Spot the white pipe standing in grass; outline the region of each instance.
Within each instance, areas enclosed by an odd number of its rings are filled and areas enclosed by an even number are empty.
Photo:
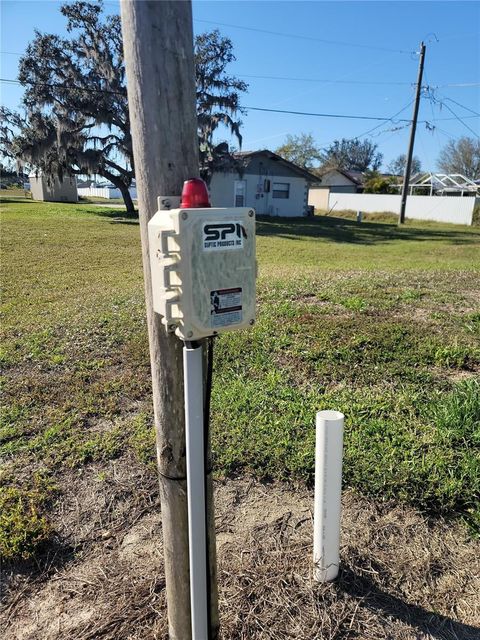
[[[344,415],[337,411],[327,411],[319,411],[316,416],[315,486],[314,509],[314,549],[313,553],[314,569],[314,580],[321,582],[333,580],[338,574],[339,565],[341,494]]]
[[[184,374],[186,449],[189,546],[192,640],[207,640],[208,636],[207,565],[206,510],[204,448],[203,362],[202,347],[192,348],[185,346],[183,352]]]

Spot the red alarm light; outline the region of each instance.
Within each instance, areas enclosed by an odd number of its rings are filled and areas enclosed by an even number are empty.
[[[181,198],[180,208],[207,208],[211,207],[207,187],[203,179],[195,178],[184,182]]]

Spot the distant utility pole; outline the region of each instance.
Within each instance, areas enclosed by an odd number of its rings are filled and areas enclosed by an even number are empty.
[[[410,177],[411,168],[418,115],[421,93],[425,53],[426,47],[422,41],[420,52],[418,75],[416,89],[416,93],[411,130],[405,170],[404,179],[401,197],[401,205],[399,219],[399,224],[403,224],[405,220],[405,213]]]
[[[169,634],[171,640],[191,640],[185,433],[182,343],[175,335],[167,333],[159,315],[153,311],[147,223],[158,209],[157,196],[180,196],[184,180],[199,176],[195,78],[191,1],[122,0],[121,12],[129,107],[138,197],[150,353],[160,486]],[[215,541],[211,476],[206,493],[210,496],[208,517],[210,576],[209,599],[210,607],[210,638],[216,638],[218,631],[218,609],[216,583]]]

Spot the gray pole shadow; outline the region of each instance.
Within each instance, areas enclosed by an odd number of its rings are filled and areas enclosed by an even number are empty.
[[[357,599],[361,599],[361,606],[387,617],[400,621],[418,629],[425,634],[436,640],[480,640],[480,627],[476,627],[459,622],[449,617],[427,610],[420,606],[408,604],[403,600],[381,589],[368,577],[360,575],[350,568],[342,566],[339,577],[335,583],[337,589]]]

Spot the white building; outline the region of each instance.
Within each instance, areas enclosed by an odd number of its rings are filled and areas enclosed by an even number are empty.
[[[329,169],[317,178],[316,184],[310,188],[308,199],[308,204],[318,209],[328,209],[328,202],[330,193],[357,193],[363,190],[364,173],[357,171],[346,171],[338,169]]]
[[[212,207],[250,206],[256,210],[257,215],[265,215],[287,217],[299,217],[308,215],[308,185],[319,180],[316,176],[268,150],[252,151],[234,154],[242,166],[242,171],[216,172],[212,177],[209,189]]]
[[[29,175],[29,182],[32,199],[41,201],[64,202],[77,202],[78,198],[76,176],[65,176],[62,181],[57,177],[49,179],[40,171],[32,171]]]

